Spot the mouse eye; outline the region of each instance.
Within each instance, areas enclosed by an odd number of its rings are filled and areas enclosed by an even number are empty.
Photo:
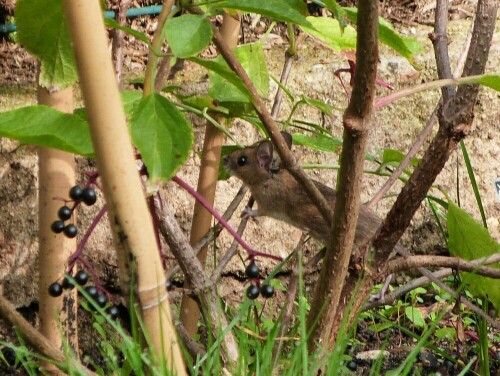
[[[248,164],[248,157],[244,155],[242,156],[240,156],[237,160],[238,165],[243,167],[244,166]]]

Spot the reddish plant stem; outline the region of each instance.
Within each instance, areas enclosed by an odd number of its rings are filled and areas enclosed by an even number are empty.
[[[162,261],[163,268],[165,269],[166,267],[166,260],[165,256],[160,239],[159,232],[159,228],[158,223],[159,221],[157,212],[155,211],[154,196],[151,196],[147,198],[148,205],[152,218],[155,236],[158,248],[160,252],[160,257]]]
[[[82,238],[80,242],[77,247],[76,251],[68,258],[68,272],[71,272],[76,262],[80,257],[87,242],[91,234],[104,215],[107,210],[107,208],[105,204],[94,219]]]
[[[228,223],[220,214],[211,207],[211,205],[191,187],[181,179],[175,175],[172,179],[173,181],[184,189],[203,205],[207,209],[228,231],[235,239],[249,254],[249,258],[253,258],[259,256],[265,257],[279,261],[283,261],[281,257],[261,252],[255,250],[246,243],[241,237]]]

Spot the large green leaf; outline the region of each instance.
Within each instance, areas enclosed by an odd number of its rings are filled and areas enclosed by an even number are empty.
[[[334,50],[339,51],[349,49],[356,49],[356,32],[354,28],[350,26],[345,26],[343,30],[338,20],[326,17],[307,17],[307,19],[310,23],[311,27],[302,26],[302,29],[306,32],[321,40]]]
[[[142,99],[136,106],[129,125],[132,139],[134,144],[138,149],[148,170],[150,178],[153,182],[157,180],[169,180],[188,157],[193,143],[193,133],[191,125],[180,111],[170,101],[158,94],[152,94]]]
[[[77,115],[64,113],[50,107],[41,105],[36,105],[0,113],[0,137],[6,137],[14,139],[24,143],[53,148],[89,157],[93,156],[93,150],[89,130],[86,121]]]
[[[269,93],[269,75],[261,42],[256,42],[243,45],[236,48],[234,52],[243,67],[254,85],[259,95],[263,97],[267,97]],[[209,95],[221,102],[248,102],[249,98],[245,91],[242,91],[240,86],[235,86],[227,82],[226,77],[221,75],[216,70],[209,72],[211,84],[209,91]],[[215,59],[220,65],[226,65],[225,61],[220,56]]]
[[[142,97],[142,92],[138,91],[124,91],[120,93],[121,99],[127,119],[130,118],[134,111],[135,105],[139,102]],[[74,110],[74,114],[78,116],[84,120],[84,121],[88,122],[87,113],[85,108],[78,108]]]
[[[388,165],[397,166],[402,162],[405,157],[405,154],[398,150],[388,148],[383,150],[382,161],[382,165]],[[419,158],[412,158],[410,162],[412,166],[417,166],[419,162]]]
[[[419,67],[415,60],[415,55],[423,52],[423,47],[416,39],[400,36],[389,23],[380,17],[379,20],[379,38],[381,43],[385,44],[404,57],[415,67],[419,69]],[[357,23],[357,8],[344,8],[345,11],[352,23]]]
[[[346,13],[342,6],[337,3],[337,1],[333,0],[325,0],[324,2],[327,9],[331,11],[334,17],[339,21],[341,30],[343,31],[343,30],[347,25],[346,17]]]
[[[304,3],[296,0],[227,0],[226,1],[218,2],[218,6],[228,9],[240,10],[245,12],[256,13],[263,15],[272,19],[296,24],[301,26],[310,27],[310,25],[303,15],[305,12]]]
[[[211,60],[202,59],[195,57],[193,57],[188,59],[204,67],[211,72],[214,72],[221,76],[231,84],[235,86],[241,93],[245,93],[246,97],[250,98],[250,94],[246,87],[236,73],[233,72],[222,59],[218,58]]]
[[[460,257],[467,260],[471,260],[489,256],[496,253],[500,252],[500,245],[493,240],[486,228],[476,222],[473,218],[460,208],[452,203],[449,203],[447,224],[449,235],[448,249],[452,255]],[[470,291],[477,295],[489,298],[498,311],[500,308],[500,281],[492,278],[478,276],[473,273],[461,273],[464,282]],[[500,269],[499,264],[489,265]]]
[[[63,1],[57,0],[18,0],[15,14],[17,26],[17,31],[20,43],[41,61],[41,70],[39,82],[41,86],[51,89],[61,89],[71,85],[77,80],[77,71],[68,29],[63,9]]]
[[[121,99],[127,119],[129,119],[134,113],[135,106],[137,105],[142,98],[143,94],[139,91],[124,91],[120,93],[120,95]]]
[[[189,14],[185,14],[181,16],[168,19],[164,28],[164,33],[175,56],[181,58],[185,58],[195,56],[204,50],[208,46],[211,41],[213,33],[212,30],[212,25],[206,17],[199,15]]]
[[[342,141],[334,138],[330,136],[322,135],[317,135],[313,137],[297,133],[293,135],[293,143],[298,145],[302,145],[316,150],[327,152],[333,152],[342,146]]]
[[[477,82],[478,83],[483,85],[500,92],[500,75],[483,75],[481,76],[480,76]]]

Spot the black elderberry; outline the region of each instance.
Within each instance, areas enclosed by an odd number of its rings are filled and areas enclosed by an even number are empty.
[[[63,221],[67,220],[71,217],[72,211],[68,206],[62,206],[58,211],[58,217]]]
[[[96,299],[99,293],[97,288],[94,286],[88,286],[84,289],[91,298]]]
[[[61,220],[55,220],[51,225],[51,230],[55,233],[61,233],[64,229],[65,226],[63,221]]]
[[[264,298],[271,298],[274,294],[274,287],[268,284],[263,284],[260,289],[260,292]]]
[[[254,263],[253,262],[247,266],[245,270],[245,274],[250,278],[258,278],[259,276],[260,271],[258,266]]]
[[[65,226],[63,230],[65,235],[69,238],[73,238],[77,236],[78,230],[77,226],[73,224],[69,224]]]
[[[63,289],[60,283],[56,282],[53,282],[49,287],[48,291],[50,296],[55,297],[57,297],[61,295],[63,291]]]
[[[96,202],[97,198],[96,193],[94,189],[90,187],[86,187],[88,188],[83,189],[82,196],[82,200],[86,205],[90,206],[94,204]]]
[[[3,347],[0,351],[1,352],[3,357],[7,363],[7,364],[9,367],[13,367],[16,363],[16,351],[9,347]]]
[[[62,282],[62,285],[63,289],[67,289],[70,290],[74,288],[74,284],[66,277],[65,277]]]
[[[455,364],[455,363],[448,359],[446,359],[443,364],[446,369],[450,370],[454,368]]]
[[[118,317],[119,313],[119,309],[115,306],[112,306],[106,309],[106,313],[112,318],[110,319],[116,320]]]
[[[75,201],[80,200],[82,197],[83,190],[80,186],[76,185],[70,189],[69,194],[70,198]]]
[[[89,277],[88,273],[84,270],[79,270],[75,275],[74,280],[75,278],[76,284],[77,282],[80,286],[84,286],[87,282],[89,278]]]
[[[357,365],[355,361],[352,360],[347,363],[347,368],[352,371],[356,371],[357,367]]]
[[[249,286],[246,291],[246,295],[249,299],[253,300],[257,298],[259,295],[259,289],[255,284],[254,286],[253,284]]]
[[[106,307],[107,299],[106,295],[99,293],[96,298],[96,301],[98,305],[102,308]]]

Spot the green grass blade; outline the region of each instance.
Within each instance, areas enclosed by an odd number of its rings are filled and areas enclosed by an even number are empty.
[[[484,209],[480,195],[478,187],[472,167],[468,152],[464,142],[461,139],[460,144],[461,148],[471,185],[473,189],[476,200],[480,213],[484,227],[487,228],[487,224]]]

